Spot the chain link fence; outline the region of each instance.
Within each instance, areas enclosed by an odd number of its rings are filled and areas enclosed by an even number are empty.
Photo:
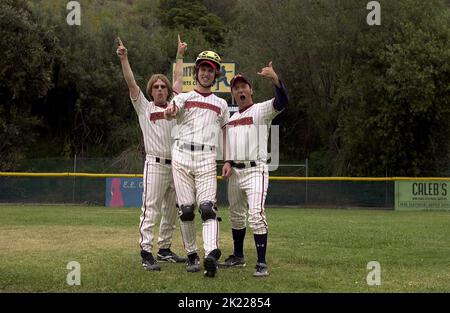
[[[390,181],[341,181],[331,180],[327,181],[289,180],[289,177],[307,177],[307,160],[305,164],[285,165],[280,165],[276,171],[270,172],[270,177],[287,177],[283,180],[271,180],[269,186],[266,202],[266,206],[319,207],[363,207],[389,209],[393,209],[394,203],[394,183]],[[1,176],[0,181],[0,203],[42,203],[51,204],[55,203],[105,205],[107,189],[106,178],[76,177],[27,177]],[[86,173],[122,174],[142,174],[143,160],[137,160],[130,162],[124,167],[122,162],[106,158],[86,158],[58,159],[33,159],[23,163],[18,171],[33,173],[59,173],[63,172]],[[217,200],[219,205],[227,205],[227,183],[223,180],[218,180]],[[217,169],[220,177],[222,167],[219,162]]]

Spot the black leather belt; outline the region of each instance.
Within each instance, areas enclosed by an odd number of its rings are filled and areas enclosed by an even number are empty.
[[[238,169],[242,169],[252,167],[256,167],[256,163],[255,161],[251,161],[248,163],[249,162],[245,163],[238,163],[232,162],[231,166]]]
[[[161,163],[169,165],[171,164],[171,160],[169,159],[162,159],[158,157],[155,157],[155,161],[158,163]]]
[[[201,144],[203,145],[190,144],[184,143],[180,146],[182,146],[184,150],[185,149],[193,151],[201,151],[208,150],[213,151],[214,149],[214,147],[212,146]]]

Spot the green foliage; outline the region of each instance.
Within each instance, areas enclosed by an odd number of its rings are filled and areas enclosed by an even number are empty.
[[[450,28],[448,22],[450,15],[433,1],[404,1],[382,3],[383,9],[393,13],[382,20],[383,26],[375,29],[368,27],[360,34],[354,64],[345,113],[341,118],[341,128],[345,173],[352,175],[403,176],[439,175],[439,170],[449,157],[450,115]]]
[[[224,44],[225,26],[221,18],[214,14],[209,12],[202,0],[160,0],[158,3],[158,18],[162,26],[166,27],[169,29],[175,29],[182,27],[189,30],[197,29],[202,33],[206,40],[215,46],[220,46]]]
[[[328,163],[334,160],[327,157],[338,153],[339,141],[336,133],[338,125],[337,120],[342,110],[342,91],[340,87],[350,76],[352,52],[355,46],[355,36],[360,26],[365,20],[360,17],[365,17],[365,6],[355,1],[338,2],[325,0],[311,1],[284,0],[282,7],[278,2],[270,1],[252,0],[238,3],[235,9],[236,18],[230,32],[239,36],[230,38],[230,46],[226,51],[231,58],[239,62],[240,70],[249,75],[254,81],[255,100],[261,101],[273,96],[273,91],[269,81],[260,78],[255,74],[272,59],[274,68],[287,85],[291,100],[287,112],[280,115],[277,121],[282,127],[283,144],[281,148],[283,154],[289,155],[292,160],[303,159],[316,151],[324,151],[322,159],[327,158]],[[328,169],[334,171],[331,163]]]
[[[40,121],[36,117],[30,116],[28,112],[20,112],[17,107],[13,107],[6,113],[4,108],[0,105],[0,171],[14,171],[26,157],[26,152],[29,151],[28,147],[35,143],[36,139],[35,127],[41,125]]]
[[[0,88],[9,94],[2,94],[11,100],[11,96],[18,102],[24,103],[36,97],[41,97],[46,94],[52,83],[51,79],[52,65],[58,52],[57,47],[58,42],[54,35],[37,24],[26,2],[21,0],[9,0],[1,2],[0,24],[0,34],[2,38],[1,45],[0,66],[1,70],[0,75]],[[19,49],[22,53],[16,53]]]
[[[169,62],[167,57],[155,45],[155,34],[148,31],[145,27],[152,25],[151,16],[147,20],[148,14],[144,11],[138,14],[129,7],[130,13],[133,17],[129,22],[117,23],[118,8],[105,8],[100,15],[98,5],[94,5],[83,11],[81,26],[68,26],[65,21],[65,13],[64,8],[55,9],[50,2],[48,8],[34,8],[41,18],[43,24],[57,33],[64,48],[62,60],[58,65],[58,71],[55,76],[57,85],[49,94],[44,105],[60,104],[58,114],[46,116],[48,123],[53,125],[51,136],[62,133],[61,139],[65,141],[64,150],[55,153],[70,156],[76,154],[83,156],[93,156],[116,155],[126,150],[132,145],[138,149],[142,138],[135,114],[130,102],[118,59],[115,52],[115,39],[119,35],[128,48],[130,61],[138,83],[144,91],[148,77],[154,72],[167,72]],[[68,123],[56,123],[61,119]],[[172,39],[176,44],[176,35]],[[138,4],[141,9],[146,8]]]
[[[0,147],[0,170],[11,170],[18,164],[33,142],[36,135],[35,128],[39,123],[39,118],[31,116],[31,101],[44,96],[52,85],[52,69],[60,51],[57,39],[54,34],[38,24],[32,14],[26,1],[20,0],[5,0],[0,3],[0,53],[0,136],[1,140]]]
[[[248,74],[254,81],[255,100],[263,100],[274,95],[270,83],[259,78],[255,73],[272,59],[275,69],[288,86],[291,100],[287,112],[280,115],[277,122],[281,124],[283,144],[280,148],[285,161],[307,158],[326,165],[314,172],[322,175],[357,175],[372,176],[397,175],[439,175],[443,168],[448,168],[449,152],[449,50],[449,10],[439,1],[422,1],[410,0],[381,2],[382,14],[382,25],[369,27],[366,23],[366,2],[357,0],[341,1],[283,1],[283,6],[268,0],[251,0],[243,2],[239,1],[234,9],[236,18],[231,28],[226,54],[239,62],[240,70]]]
[[[235,15],[233,9],[238,1],[239,0],[223,0],[219,1],[215,0],[205,0],[203,1],[210,12],[216,15],[222,19],[225,24],[230,23],[230,22],[234,21]]]
[[[194,59],[198,51],[210,46],[199,27],[188,30],[180,25],[175,29],[162,28],[156,16],[156,2],[144,0],[138,0],[125,3],[121,1],[85,1],[81,3],[81,26],[69,26],[66,22],[67,11],[64,4],[51,1],[32,2],[33,13],[43,26],[57,35],[62,49],[54,74],[54,87],[49,91],[44,99],[33,104],[36,111],[43,115],[47,128],[43,129],[36,146],[43,156],[50,154],[66,156],[93,156],[116,155],[118,162],[129,168],[123,156],[131,153],[137,157],[142,157],[142,135],[133,109],[130,103],[126,86],[118,59],[115,53],[115,38],[119,35],[127,48],[130,61],[136,80],[144,91],[148,78],[154,73],[161,73],[171,76],[171,66],[176,54],[177,42],[177,33],[181,34],[183,40],[190,44],[186,59]],[[45,147],[45,142],[52,142],[53,146],[49,149]]]
[[[268,0],[187,0],[80,1],[82,11],[81,26],[69,26],[66,22],[66,2],[48,0],[30,1],[7,0],[1,2],[0,18],[2,39],[0,53],[0,137],[6,138],[0,146],[1,160],[18,160],[27,154],[26,147],[37,157],[78,155],[84,157],[116,156],[118,162],[128,169],[127,154],[139,159],[142,152],[142,137],[115,51],[115,37],[120,36],[128,49],[130,62],[138,83],[143,89],[151,74],[159,72],[171,76],[171,65],[175,58],[177,33],[189,44],[185,62],[193,61],[200,50],[218,49],[224,60],[236,62],[238,70],[252,78],[255,102],[273,97],[273,88],[270,82],[257,76],[257,72],[270,61],[288,88],[291,101],[287,110],[273,122],[280,125],[282,163],[310,159],[311,175],[354,175],[373,176],[396,175],[442,175],[448,172],[450,158],[449,93],[449,6],[438,0],[423,1],[415,0],[381,1],[381,26],[367,26],[367,1],[287,0],[280,2]],[[15,162],[11,162],[3,168],[13,169]]]

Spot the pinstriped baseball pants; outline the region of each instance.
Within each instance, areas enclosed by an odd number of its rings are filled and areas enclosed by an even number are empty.
[[[161,217],[158,244],[158,249],[166,249],[171,247],[173,233],[176,227],[176,221],[178,214],[178,210],[176,207],[176,198],[172,174],[171,166],[146,160],[144,168],[142,204],[139,227],[140,233],[140,245],[141,249],[152,253],[154,236],[154,227],[160,213]]]
[[[248,210],[248,222],[254,234],[263,234],[267,233],[268,226],[266,220],[264,205],[267,194],[268,182],[268,168],[267,164],[261,162],[257,162],[257,166],[243,169],[239,169],[233,168],[233,172],[228,181],[228,197],[230,205],[229,210],[231,225],[233,229],[242,229],[246,227],[246,216]]]
[[[201,203],[208,202],[216,203],[217,178],[216,165],[216,153],[213,151],[194,151],[184,150],[174,145],[172,152],[172,161],[174,182],[179,206],[184,205],[193,205],[197,204],[197,208]],[[210,219],[202,222],[202,233],[205,256],[218,247],[219,225],[217,219]],[[183,239],[184,246],[188,255],[198,251],[196,240],[195,221],[180,221],[180,227]]]

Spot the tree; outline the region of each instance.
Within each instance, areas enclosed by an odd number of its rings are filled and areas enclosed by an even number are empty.
[[[337,135],[338,119],[343,107],[341,85],[348,80],[351,72],[351,62],[358,31],[365,19],[357,17],[365,17],[365,6],[357,6],[358,0],[341,2],[324,0],[312,1],[286,0],[281,6],[279,2],[267,0],[239,1],[234,10],[236,19],[231,28],[229,39],[230,45],[226,52],[229,57],[239,62],[239,70],[246,73],[254,79],[255,98],[261,100],[274,95],[270,84],[259,79],[256,72],[270,60],[288,87],[290,96],[289,113],[280,115],[274,122],[280,124],[283,144],[280,148],[283,162],[303,160],[307,157],[313,159],[310,175],[330,175],[334,168],[333,162],[339,150],[339,139]],[[319,163],[327,166],[314,166]]]
[[[383,12],[391,12],[382,20],[382,27],[366,27],[359,37],[351,81],[348,86],[345,113],[341,116],[340,127],[340,134],[342,138],[342,165],[343,173],[351,175],[392,176],[434,176],[448,170],[450,139],[450,43],[449,10],[439,1],[404,0],[382,3]]]
[[[161,23],[161,25],[170,29],[174,29],[182,27],[189,30],[192,29],[199,29],[205,38],[212,44],[221,47],[224,43],[225,26],[224,26],[223,20],[213,13],[209,12],[202,0],[160,0],[158,6],[158,18]]]
[[[35,20],[26,1],[22,0],[5,0],[0,3],[0,35],[2,39],[0,43],[0,154],[0,170],[13,170],[24,156],[36,136],[35,127],[41,122],[38,118],[31,116],[31,101],[44,96],[52,85],[52,74],[53,66],[58,57],[60,51],[57,39],[53,33],[42,28]]]
[[[449,11],[441,1],[400,0],[382,2],[382,26],[369,27],[366,22],[366,4],[358,0],[338,1],[317,0],[313,1],[284,0],[282,6],[277,2],[266,0],[238,1],[234,10],[236,18],[227,37],[230,46],[225,51],[227,56],[239,62],[240,69],[254,80],[255,101],[272,96],[272,89],[269,84],[258,79],[256,72],[270,59],[288,87],[291,100],[287,114],[281,114],[274,123],[280,123],[283,144],[280,148],[283,161],[310,158],[310,175],[399,175],[438,174],[439,165],[447,161],[449,156],[448,115],[449,19]]]
[[[171,50],[172,58],[168,56],[168,43],[161,41],[161,28],[149,9],[148,0],[140,0],[131,5],[119,1],[110,5],[99,2],[84,6],[81,26],[71,27],[65,21],[66,7],[50,0],[33,7],[33,11],[44,27],[51,30],[58,35],[62,47],[61,56],[55,67],[54,86],[42,100],[33,103],[34,112],[43,118],[46,127],[41,129],[38,145],[43,157],[49,155],[71,157],[76,154],[80,157],[114,157],[126,151],[128,156],[134,151],[136,156],[141,156],[142,138],[134,110],[130,102],[126,86],[115,51],[115,40],[118,35],[124,40],[129,51],[130,61],[137,81],[144,93],[147,81],[152,73],[160,73],[169,74],[171,61],[175,58],[176,46],[176,32],[170,40],[173,46]],[[127,15],[128,19],[116,19],[120,15]]]

